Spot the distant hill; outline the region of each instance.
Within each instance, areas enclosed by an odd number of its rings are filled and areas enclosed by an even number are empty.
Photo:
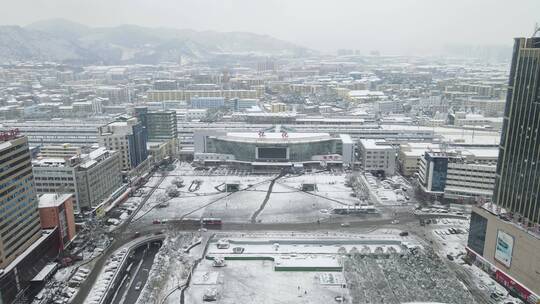
[[[34,23],[26,27],[14,26],[0,26],[0,62],[19,61],[50,61],[84,63],[104,63],[108,64],[129,63],[155,63],[165,61],[177,61],[180,57],[195,61],[207,59],[216,54],[223,53],[251,53],[265,55],[299,55],[313,53],[310,50],[269,36],[243,32],[194,31],[189,29],[151,28],[132,25],[124,25],[113,27],[90,27],[62,19],[53,19]]]

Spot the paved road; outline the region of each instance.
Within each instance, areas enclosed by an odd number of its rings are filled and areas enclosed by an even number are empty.
[[[166,177],[166,175],[163,175],[153,189],[146,195],[144,199],[138,207],[136,211],[132,213],[130,217],[113,232],[114,239],[110,245],[100,256],[95,259],[95,263],[90,274],[85,281],[82,282],[77,293],[72,302],[74,304],[84,304],[84,302],[109,256],[115,251],[131,240],[133,235],[133,232],[125,233],[130,230],[128,228],[131,220],[148,200],[152,195],[154,191],[158,188]]]
[[[133,265],[128,273],[125,273],[122,279],[123,283],[119,287],[116,295],[112,303],[115,304],[131,304],[136,302],[148,278],[149,271],[152,266],[155,256],[159,250],[160,246],[150,244],[147,246],[142,246],[134,252],[134,256]]]
[[[370,216],[362,217],[358,217],[336,218],[326,222],[300,223],[230,223],[224,222],[220,230],[225,231],[276,231],[297,231],[301,232],[306,231],[320,230],[324,231],[353,230],[360,228],[368,228],[376,226],[392,225],[393,218],[368,217]],[[160,233],[163,231],[195,231],[199,229],[200,225],[198,221],[191,221],[171,220],[165,224],[142,225],[137,227],[137,231],[142,235],[146,235],[154,233]],[[418,220],[414,215],[408,212],[398,212],[396,216],[400,223],[400,225],[417,222]],[[127,238],[134,233],[133,228],[123,231],[124,238]]]

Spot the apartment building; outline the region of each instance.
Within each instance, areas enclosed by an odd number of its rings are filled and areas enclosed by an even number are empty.
[[[113,193],[122,186],[121,163],[120,153],[101,147],[87,154],[82,154],[69,159],[59,158],[41,158],[34,161],[33,171],[35,176],[36,184],[36,190],[38,194],[55,193],[75,193],[75,207],[76,211],[93,209],[97,207]]]

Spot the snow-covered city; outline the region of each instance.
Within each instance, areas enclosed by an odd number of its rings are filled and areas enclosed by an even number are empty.
[[[540,0],[414,0],[291,0],[157,0],[16,0],[0,4],[0,304],[330,304],[540,304]]]

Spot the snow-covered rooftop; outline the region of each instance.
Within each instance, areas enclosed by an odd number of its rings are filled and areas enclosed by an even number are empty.
[[[68,193],[59,194],[55,193],[44,193],[46,194],[42,194],[39,198],[39,208],[44,208],[57,207],[59,206],[71,197],[74,194]]]

